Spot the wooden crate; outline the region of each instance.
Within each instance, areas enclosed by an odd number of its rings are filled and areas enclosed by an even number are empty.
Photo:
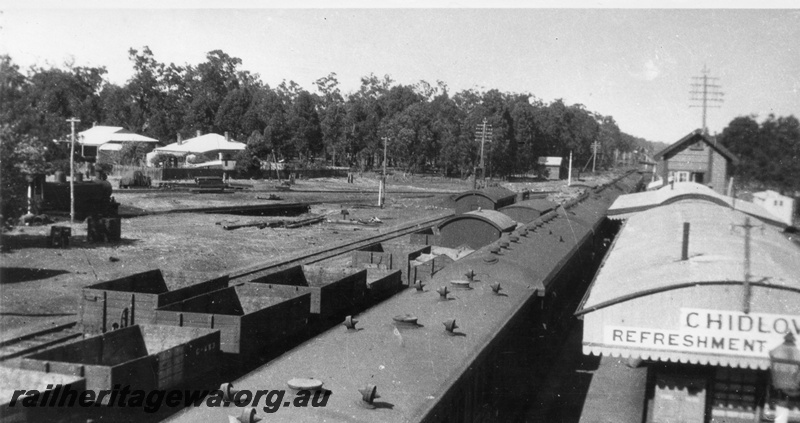
[[[87,334],[99,334],[118,328],[138,324],[155,323],[155,309],[170,304],[208,292],[226,287],[228,283],[228,275],[170,291],[160,270],[151,270],[122,278],[90,285],[84,288],[80,300],[79,317],[83,332]]]

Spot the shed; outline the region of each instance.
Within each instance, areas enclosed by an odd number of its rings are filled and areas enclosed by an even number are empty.
[[[498,211],[508,216],[515,221],[521,223],[527,223],[532,221],[546,213],[557,208],[559,204],[543,199],[532,199],[519,202],[502,208]]]
[[[308,320],[311,299],[308,293],[290,291],[278,293],[259,290],[255,287],[244,284],[218,290],[175,303],[156,310],[156,323],[168,325],[220,329],[220,349],[225,353],[240,354],[241,358],[246,359],[256,356],[282,340],[305,329]]]
[[[351,263],[353,267],[374,267],[378,269],[399,269],[402,273],[401,277],[404,284],[409,284],[409,276],[411,269],[410,262],[414,260],[422,254],[429,254],[431,251],[431,247],[425,244],[420,245],[399,243],[376,243],[355,251],[351,254]]]
[[[135,325],[30,355],[22,359],[21,368],[85,377],[87,390],[111,390],[115,385],[129,386],[134,390],[138,389],[147,390],[172,388],[193,380],[199,380],[219,367],[220,331],[200,328],[183,328],[155,325]]]
[[[791,197],[785,196],[773,190],[764,191],[753,193],[753,203],[759,205],[773,215],[780,221],[792,227],[796,209],[795,204],[795,199]]]
[[[662,186],[666,185],[673,181],[677,183],[688,182],[693,182],[709,186],[718,193],[725,194],[728,183],[728,177],[732,165],[736,165],[739,159],[712,137],[708,136],[699,129],[692,132],[654,155],[654,158],[657,162],[656,169]]]
[[[227,287],[228,283],[228,275],[177,289],[170,290],[160,270],[156,269],[108,281],[97,283],[83,288],[80,303],[79,317],[84,333],[91,334],[99,334],[116,328],[145,323],[155,323],[155,312],[157,308],[209,292]]]
[[[492,210],[477,210],[453,216],[440,223],[438,227],[441,234],[441,246],[450,248],[454,248],[465,245],[473,249],[477,249],[498,239],[504,233],[513,231],[516,226],[516,222],[506,215],[498,211]]]
[[[269,295],[286,295],[297,292],[311,294],[309,311],[322,321],[331,320],[338,320],[361,309],[366,304],[367,286],[367,272],[363,269],[345,268],[333,268],[303,265],[294,267],[251,280],[251,284],[263,284],[268,287]]]
[[[552,180],[561,180],[561,169],[563,165],[563,157],[556,157],[552,156],[550,157],[538,157],[538,164],[544,167],[545,170],[544,173],[547,179]]]
[[[457,195],[454,199],[455,205],[455,213],[460,214],[479,209],[488,210],[497,210],[505,206],[512,204],[516,201],[516,192],[498,186],[475,190],[467,191]]]

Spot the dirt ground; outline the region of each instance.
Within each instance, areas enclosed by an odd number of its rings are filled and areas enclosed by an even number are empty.
[[[289,218],[219,214],[185,213],[157,214],[123,219],[121,243],[89,243],[86,238],[86,223],[74,222],[69,249],[46,248],[46,239],[52,225],[19,227],[2,235],[3,252],[0,256],[0,330],[17,332],[31,325],[76,315],[81,287],[151,269],[161,269],[171,289],[200,281],[257,263],[284,259],[335,244],[368,236],[412,220],[444,214],[452,207],[451,194],[472,188],[466,181],[440,178],[398,177],[389,179],[386,208],[376,208],[378,183],[376,178],[357,178],[353,185],[342,179],[319,179],[298,181],[289,191],[276,191],[276,182],[236,181],[253,185],[253,189],[227,194],[195,194],[179,191],[128,192],[114,188],[114,198],[123,205],[154,212],[188,208],[277,203],[281,202],[267,199],[271,193],[280,196],[283,202],[314,202],[308,214]],[[376,218],[383,222],[379,227],[340,225],[325,223],[294,229],[281,229],[248,227],[224,231],[223,224],[231,223],[267,222],[284,219],[296,219],[327,214],[332,218],[341,219],[341,209],[348,209],[348,218],[367,220]],[[567,198],[578,190],[566,187],[564,181],[531,183],[502,184],[515,191],[526,189],[549,192],[552,200]],[[68,221],[62,221],[58,225],[69,225]]]

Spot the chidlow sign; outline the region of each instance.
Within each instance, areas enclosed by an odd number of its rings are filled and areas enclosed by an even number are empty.
[[[782,343],[784,335],[789,332],[800,336],[800,315],[784,315],[760,313],[745,313],[732,311],[680,308],[680,326],[676,329],[665,329],[619,326],[604,326],[604,342],[609,345],[651,349],[761,357],[766,358],[771,349]]]

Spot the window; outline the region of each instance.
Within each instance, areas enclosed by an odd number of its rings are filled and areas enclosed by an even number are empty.
[[[692,181],[697,183],[702,184],[704,181],[704,173],[700,172],[694,172],[696,173],[692,173],[691,178]]]
[[[690,180],[690,172],[686,171],[677,171],[679,172],[675,172],[675,182],[686,182]]]
[[[690,146],[690,150],[697,150],[702,151],[704,148],[704,144],[702,141],[698,141]]]

